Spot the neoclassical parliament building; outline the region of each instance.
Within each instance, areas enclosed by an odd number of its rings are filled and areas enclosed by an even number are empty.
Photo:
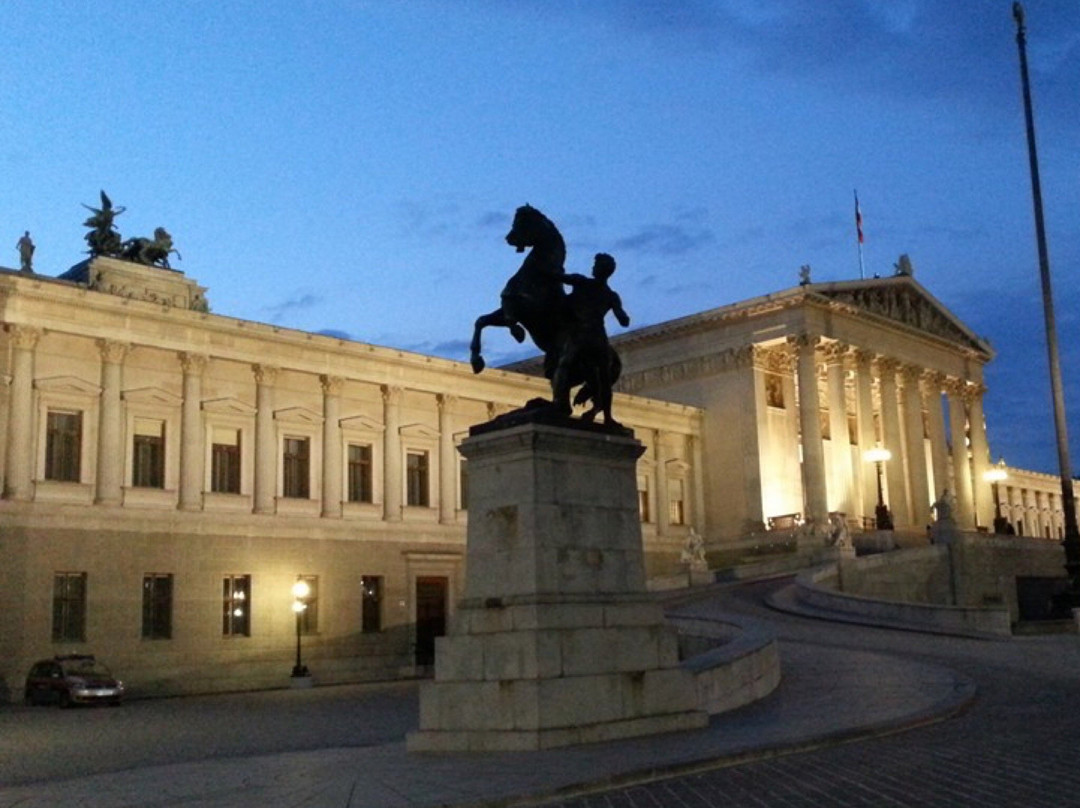
[[[133,694],[147,695],[281,686],[287,680],[300,633],[305,661],[321,683],[417,675],[426,670],[462,589],[469,470],[455,448],[471,427],[550,391],[531,364],[473,375],[469,364],[209,313],[205,289],[179,272],[97,257],[56,278],[0,268],[0,479],[0,697],[18,698],[31,663],[61,653],[94,652],[119,672]],[[657,577],[674,573],[691,530],[713,550],[804,523],[843,517],[854,533],[872,524],[880,486],[898,535],[924,536],[934,500],[949,490],[962,528],[991,530],[997,509],[1020,534],[1057,539],[1063,530],[1057,477],[1010,468],[995,492],[986,478],[992,456],[983,420],[983,368],[994,352],[909,275],[802,286],[622,334],[615,341],[624,363],[615,414],[647,448],[638,465],[639,506],[648,571]],[[309,584],[305,610],[296,618],[291,587],[300,578]],[[866,451],[888,449],[888,461],[867,462]]]

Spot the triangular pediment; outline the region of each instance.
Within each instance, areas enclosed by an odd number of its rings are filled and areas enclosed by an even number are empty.
[[[439,432],[423,424],[418,423],[400,427],[399,434],[403,437],[424,439],[427,440],[437,440],[439,436]]]
[[[312,410],[302,407],[283,408],[274,412],[275,420],[282,422],[287,422],[311,425],[319,425],[323,422],[323,418],[321,414]]]
[[[239,399],[232,397],[224,397],[215,399],[206,400],[202,402],[202,409],[207,412],[219,414],[250,417],[255,415],[256,408]]]
[[[182,398],[160,388],[146,387],[125,391],[121,395],[126,402],[156,406],[180,407]]]
[[[102,389],[98,386],[75,376],[57,376],[34,380],[34,385],[36,389],[54,394],[68,395],[95,396],[99,395]]]
[[[383,432],[386,426],[381,422],[367,415],[357,415],[340,419],[339,423],[340,427],[347,430],[367,432]]]
[[[974,333],[909,275],[898,275],[886,278],[808,285],[807,293],[827,298],[832,306],[857,313],[887,320],[990,356],[994,353],[989,344]]]

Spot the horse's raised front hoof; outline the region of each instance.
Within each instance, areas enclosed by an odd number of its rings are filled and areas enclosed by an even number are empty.
[[[509,326],[512,337],[519,343],[522,343],[526,337],[526,333],[523,327],[519,323],[515,323]]]
[[[475,374],[479,374],[485,367],[485,362],[480,354],[471,354],[470,360],[472,369]]]

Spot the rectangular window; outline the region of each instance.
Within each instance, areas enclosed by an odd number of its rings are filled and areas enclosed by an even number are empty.
[[[348,449],[348,472],[347,501],[352,502],[358,502],[369,503],[373,502],[373,487],[372,446],[364,444],[349,444]]]
[[[47,415],[45,473],[45,479],[68,482],[80,482],[81,431],[82,412],[72,412],[49,411]]]
[[[142,639],[171,639],[171,631],[173,579],[172,574],[160,574],[150,573],[144,575],[143,581],[142,604]]]
[[[638,475],[637,480],[637,490],[640,519],[642,523],[647,523],[651,521],[649,494],[648,477],[644,475]]]
[[[223,636],[250,636],[251,588],[251,575],[246,575],[224,576],[223,583]]]
[[[310,497],[310,441],[306,438],[285,437],[283,447],[283,497],[306,499]]]
[[[467,460],[462,457],[459,464],[459,486],[460,506],[461,510],[468,510],[469,482]]]
[[[429,507],[429,465],[428,452],[407,452],[407,506]]]
[[[134,424],[132,478],[132,485],[136,487],[164,488],[165,455],[164,422],[160,420],[136,418]]]
[[[362,576],[361,580],[362,588],[362,633],[379,633],[382,629],[383,578],[379,576]]]
[[[56,572],[54,579],[52,641],[57,642],[85,642],[86,603],[87,599],[87,574],[83,572]]]
[[[215,427],[212,431],[211,462],[211,492],[239,494],[241,476],[240,429],[224,429]]]
[[[307,594],[302,598],[297,598],[306,605],[303,610],[299,612],[299,625],[301,633],[305,635],[316,634],[318,629],[319,576],[309,575],[302,575],[297,577],[297,582],[303,581],[307,586]]]
[[[673,525],[681,525],[685,524],[684,485],[682,480],[671,480],[669,483],[669,522]]]

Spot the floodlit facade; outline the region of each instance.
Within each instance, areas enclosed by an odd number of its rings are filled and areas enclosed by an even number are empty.
[[[98,258],[56,278],[0,269],[0,478],[0,694],[17,699],[33,661],[68,652],[93,652],[113,665],[134,696],[280,686],[290,677],[299,630],[304,663],[322,683],[424,674],[462,589],[468,470],[455,448],[472,426],[548,392],[548,382],[522,373],[490,369],[477,376],[463,363],[211,314],[204,289],[182,273]],[[922,534],[941,490],[953,491],[962,527],[988,527],[996,516],[982,408],[983,368],[993,352],[908,275],[856,282],[808,285],[624,334],[617,342],[625,367],[614,409],[647,448],[638,465],[638,496],[648,574],[670,575],[692,529],[713,549],[764,530],[840,513],[857,529],[875,512],[877,466],[862,459],[870,447],[888,448],[892,459],[882,464],[882,492],[899,530]],[[1008,520],[1029,535],[1060,535],[1060,497],[1054,477],[1011,469],[997,490]],[[295,617],[291,587],[301,578],[309,586],[305,610]]]

